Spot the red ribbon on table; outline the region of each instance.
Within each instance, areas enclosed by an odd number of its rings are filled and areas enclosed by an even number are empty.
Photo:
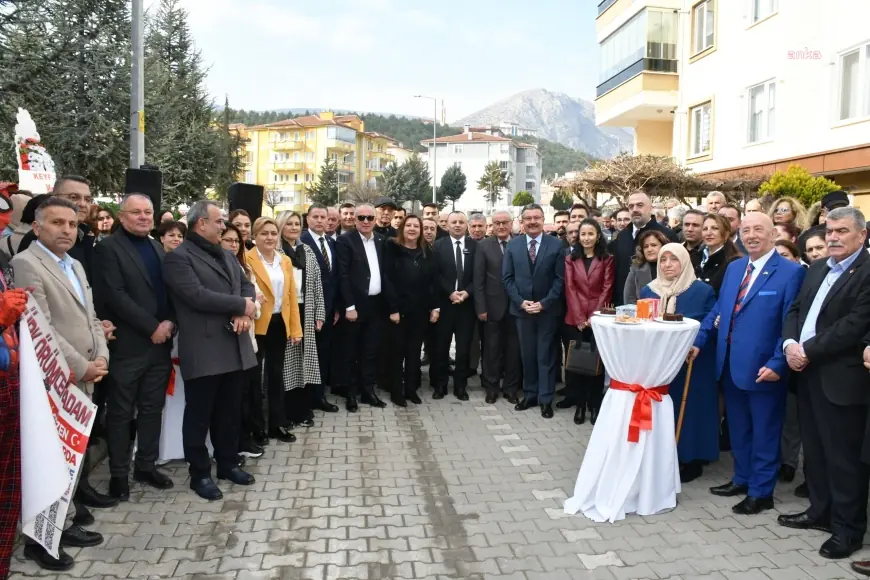
[[[175,366],[179,365],[179,358],[172,358],[171,360],[172,366],[166,392],[170,396],[174,396],[175,392],[175,387],[176,373]]]
[[[646,388],[637,384],[628,384],[611,378],[610,388],[615,390],[628,391],[636,393],[631,416],[628,433],[628,441],[634,443],[639,442],[640,430],[652,430],[653,423],[652,418],[652,401],[661,402],[662,396],[668,394],[668,385]]]

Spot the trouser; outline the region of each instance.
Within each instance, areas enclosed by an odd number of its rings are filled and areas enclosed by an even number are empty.
[[[600,408],[603,396],[604,382],[604,375],[594,376],[586,376],[571,372],[565,369],[565,384],[568,389],[567,397],[581,409],[587,408],[591,411]],[[562,336],[565,342],[567,351],[567,345],[572,341],[594,342],[594,336],[591,328],[586,328],[582,331],[571,325],[565,325],[562,330]]]
[[[390,322],[389,341],[383,341],[390,345],[390,370],[389,389],[392,397],[402,399],[405,395],[415,393],[418,386],[417,382],[421,368],[420,350],[426,332],[429,326],[429,310],[402,315],[398,324]]]
[[[261,364],[257,364],[256,366],[244,372],[242,400],[241,408],[240,449],[245,448],[253,443],[253,435],[265,436],[267,426],[264,406],[262,368]],[[258,356],[258,363],[261,361]]]
[[[812,518],[824,522],[829,522],[833,533],[847,538],[859,540],[864,536],[867,526],[868,486],[870,482],[870,466],[860,460],[867,419],[867,405],[835,405],[824,395],[818,370],[813,369],[812,362],[800,375],[798,388],[799,402],[800,432],[803,443],[805,464],[804,468],[810,499],[809,512]]]
[[[439,320],[437,324],[437,334],[435,360],[430,361],[430,378],[435,388],[446,392],[449,372],[449,354],[451,339],[455,336],[456,345],[455,364],[453,376],[453,384],[454,390],[466,389],[469,371],[469,358],[473,333],[473,328],[477,321],[473,306],[469,301],[458,305],[445,305],[441,307]]]
[[[387,340],[382,340],[378,346],[377,357],[377,375],[376,382],[378,386],[389,391],[390,380],[391,364],[391,354],[392,346]],[[380,317],[380,325],[379,336],[384,337],[389,336],[392,324],[388,317]]]
[[[539,404],[548,404],[552,402],[555,392],[556,368],[558,356],[557,337],[557,331],[559,324],[556,319],[545,314],[517,317],[517,327],[520,343],[524,376],[524,397],[530,399],[538,399]]]
[[[340,318],[337,324],[333,327],[332,332],[330,348],[330,382],[331,392],[337,395],[346,396],[347,387],[348,387],[349,374],[345,366],[347,359],[347,344],[346,329],[349,322],[342,318]]]
[[[162,415],[166,397],[166,391],[172,368],[170,344],[152,345],[136,356],[113,357],[112,372],[108,375],[107,410],[108,451],[110,476],[117,478],[127,478],[130,470],[131,424],[136,417],[136,435],[137,439],[135,463],[135,469],[139,471],[152,471],[159,456],[159,443],[162,426]]]
[[[189,472],[192,479],[210,477],[211,463],[205,441],[209,432],[214,449],[214,457],[217,464],[218,472],[229,470],[238,465],[238,448],[243,384],[245,380],[244,371],[239,371],[185,380],[185,393],[186,403],[184,413],[182,433],[185,458],[189,464]]]
[[[798,410],[798,394],[789,392],[787,396],[786,405],[786,414],[782,432],[781,443],[782,464],[791,466],[796,469],[798,466],[801,447],[801,440]]]
[[[487,393],[493,394],[502,391],[507,394],[520,392],[522,377],[522,367],[520,350],[515,317],[506,312],[500,321],[492,321],[488,320],[482,324],[485,345],[483,353],[481,382]]]
[[[335,333],[335,326],[333,325],[334,313],[328,312],[325,320],[321,329],[316,336],[316,340],[319,366],[321,374],[321,384],[316,386],[314,390],[314,396],[315,400],[321,400],[325,396],[325,385],[332,385],[333,370],[330,366],[331,362],[332,347],[333,337]]]
[[[0,579],[9,572],[9,563],[13,551],[21,507],[21,493],[20,418],[19,385],[17,372],[13,374],[2,372],[0,376]]]
[[[284,359],[287,341],[286,327],[281,312],[272,314],[266,334],[256,336],[258,347],[257,358],[263,369],[261,376],[265,378],[268,407],[268,427],[270,432],[274,433],[278,428],[287,426],[284,401],[285,391],[283,376]]]
[[[483,345],[482,344],[483,335],[480,326],[480,322],[476,320],[473,326],[473,332],[470,346],[469,359],[469,370],[473,372],[477,370],[480,365]]]
[[[352,322],[346,320],[342,321],[345,338],[345,379],[348,397],[357,397],[362,389],[374,388],[377,381],[377,359],[381,340],[382,320],[383,319],[380,296],[369,297],[370,307],[364,315],[359,315],[356,321]]]
[[[285,416],[290,423],[299,423],[313,417],[312,411],[314,398],[317,394],[317,389],[320,385],[308,384],[303,384],[303,386],[286,391],[284,395],[285,411]],[[299,302],[300,324],[303,329],[305,328],[305,305]],[[293,369],[300,373],[299,382],[304,381],[304,368]],[[302,360],[305,361],[304,352],[305,346],[303,338],[303,344],[290,347],[294,349],[303,348]]]

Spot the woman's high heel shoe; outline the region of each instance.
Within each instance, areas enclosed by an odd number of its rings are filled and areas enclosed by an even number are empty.
[[[586,419],[586,411],[585,407],[578,406],[575,412],[574,417],[574,424],[581,425],[585,423]]]

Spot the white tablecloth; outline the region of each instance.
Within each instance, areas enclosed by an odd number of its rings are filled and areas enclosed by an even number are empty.
[[[610,388],[606,394],[580,469],[573,496],[565,502],[565,513],[572,514],[582,511],[584,515],[597,522],[622,520],[627,513],[650,515],[673,509],[676,505],[676,494],[680,492],[679,470],[675,438],[674,406],[669,395],[663,395],[661,401],[652,401],[652,430],[641,430],[638,443],[629,442],[628,434],[636,393]],[[696,320],[687,319],[681,324],[667,324],[650,321],[635,325],[617,324],[613,318],[593,316],[592,325],[600,355],[611,379],[648,388],[669,385],[682,367],[700,326]]]

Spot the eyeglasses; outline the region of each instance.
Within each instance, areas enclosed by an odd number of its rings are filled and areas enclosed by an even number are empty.
[[[790,207],[786,207],[784,208],[777,208],[775,209],[775,213],[780,214],[784,214],[789,213],[792,211]]]
[[[359,222],[363,222],[367,221],[370,222],[374,221],[375,217],[371,215],[360,215],[356,217]]]
[[[508,225],[512,222],[509,220],[505,221],[493,221],[492,224],[494,226],[499,226]]]
[[[93,196],[84,196],[77,194],[57,194],[57,197],[68,200],[74,203],[77,203],[81,201],[84,201],[89,204],[93,202]]]
[[[222,238],[222,242],[232,245],[237,245],[240,243],[239,239],[235,238]]]

